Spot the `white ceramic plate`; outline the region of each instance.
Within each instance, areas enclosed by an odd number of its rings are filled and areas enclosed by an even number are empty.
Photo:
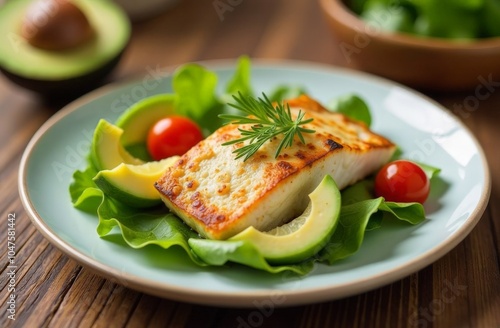
[[[21,162],[19,182],[21,199],[34,224],[50,242],[83,265],[128,287],[170,299],[204,304],[230,306],[251,306],[267,300],[280,307],[336,299],[359,293],[385,285],[402,278],[430,264],[449,251],[465,238],[479,220],[487,204],[490,191],[490,177],[483,152],[473,136],[459,121],[436,103],[413,91],[385,80],[361,73],[320,65],[298,62],[271,62],[253,61],[252,81],[257,93],[270,90],[282,83],[304,85],[313,97],[323,102],[347,93],[356,92],[369,103],[373,116],[373,129],[398,143],[404,152],[403,156],[441,168],[441,181],[434,188],[426,205],[429,220],[419,225],[386,225],[379,229],[367,233],[361,249],[355,255],[332,266],[317,265],[313,272],[301,278],[287,273],[274,275],[240,266],[201,268],[191,263],[182,251],[175,249],[166,251],[154,246],[138,250],[127,247],[119,238],[100,239],[96,233],[97,217],[73,209],[68,191],[73,171],[84,166],[92,132],[101,117],[113,122],[130,103],[150,95],[171,91],[171,76],[160,77],[150,71],[136,82],[105,87],[83,97],[59,112],[42,126],[28,145]],[[225,85],[234,68],[234,62],[203,63],[218,73],[221,85]]]

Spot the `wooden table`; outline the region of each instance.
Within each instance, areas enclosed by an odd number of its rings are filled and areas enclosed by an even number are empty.
[[[20,202],[17,190],[18,165],[24,149],[32,135],[59,108],[45,105],[36,97],[0,77],[0,183],[0,214],[2,225],[1,295],[0,326],[34,327],[41,326],[61,327],[68,326],[124,327],[159,326],[190,327],[256,327],[246,319],[257,309],[214,308],[153,297],[121,286],[91,273],[47,242],[31,223]],[[490,202],[482,218],[470,235],[447,255],[426,268],[390,285],[359,295],[340,300],[304,306],[277,309],[261,323],[265,327],[500,327],[500,281],[499,277],[500,225],[500,155],[498,143],[500,139],[500,91],[494,90],[488,99],[481,101],[476,111],[459,117],[474,133],[484,148],[492,174],[492,192]],[[111,80],[117,80],[145,74],[145,67],[177,65],[189,61],[237,57],[244,53],[256,58],[294,59],[341,65],[343,60],[331,38],[316,1],[302,0],[251,0],[233,1],[232,11],[227,11],[220,17],[211,1],[182,0],[177,6],[155,18],[135,24],[130,47]],[[6,256],[6,225],[9,215],[16,215],[17,280],[16,284],[17,304],[15,322],[8,319],[6,309],[8,276]],[[436,93],[429,95],[451,110],[475,90],[458,94]],[[442,293],[455,283],[459,291],[451,298]]]

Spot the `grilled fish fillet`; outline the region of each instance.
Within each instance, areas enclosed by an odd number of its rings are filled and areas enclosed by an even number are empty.
[[[276,148],[279,143],[278,139],[267,142],[249,159],[245,162],[241,159],[236,160],[233,151],[243,143],[222,147],[222,143],[242,137],[237,128],[246,126],[228,125],[222,127],[187,152],[172,166],[165,173],[155,185],[167,207],[181,218],[202,236],[211,239],[226,239],[240,232],[251,225],[264,232],[280,225],[301,214],[309,202],[308,194],[312,192],[326,174],[331,175],[341,189],[362,179],[376,170],[389,160],[395,150],[395,146],[388,140],[372,132],[362,123],[351,120],[342,114],[329,112],[317,102],[305,95],[288,101],[294,117],[301,110],[306,113],[303,119],[314,118],[312,122],[304,126],[317,132],[310,134],[304,133],[305,145],[297,137],[292,147],[284,148],[278,157],[274,158]]]

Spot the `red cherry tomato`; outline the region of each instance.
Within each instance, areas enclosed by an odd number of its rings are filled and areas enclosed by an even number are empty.
[[[150,129],[147,140],[147,147],[150,154],[154,160],[159,160],[176,155],[182,155],[204,138],[201,131],[197,124],[185,117],[179,116],[171,116],[160,120]]]
[[[412,162],[404,160],[398,160],[389,163],[382,167],[376,176],[375,181],[375,192],[378,197],[384,197],[387,201],[402,202],[413,202],[424,203],[428,196],[430,191],[430,182],[427,176],[420,166]]]

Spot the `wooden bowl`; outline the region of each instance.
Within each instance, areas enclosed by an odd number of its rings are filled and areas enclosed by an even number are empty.
[[[490,38],[467,42],[450,41],[445,39],[417,37],[407,34],[382,31],[380,27],[375,24],[367,24],[351,11],[344,0],[319,0],[324,14],[328,22],[346,66],[358,69],[391,79],[415,88],[432,91],[463,91],[487,84],[488,89],[500,86],[500,37]]]

